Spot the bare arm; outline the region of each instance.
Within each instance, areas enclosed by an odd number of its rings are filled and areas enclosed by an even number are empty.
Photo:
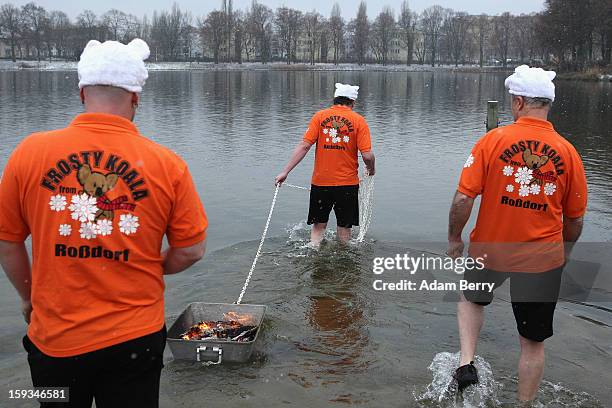
[[[0,264],[5,272],[10,281],[17,291],[22,301],[22,310],[25,319],[29,324],[31,311],[31,305],[30,301],[32,284],[31,279],[31,267],[29,258],[24,242],[18,242],[0,241]]]
[[[580,237],[583,229],[583,225],[584,221],[583,217],[573,218],[564,217],[563,222],[563,236],[565,244],[565,253],[566,259],[569,258],[575,244]]]
[[[464,247],[464,244],[462,240],[462,232],[470,217],[474,203],[474,199],[458,191],[457,191],[454,197],[449,214],[449,220],[448,235],[449,247],[447,253],[451,257],[456,258],[462,256]]]
[[[189,247],[181,248],[176,248],[172,247],[163,252],[164,262],[163,260],[164,275],[171,275],[179,273],[190,267],[203,258],[206,250],[206,242],[204,241]]]
[[[275,180],[276,184],[281,184],[285,181],[289,174],[303,159],[309,151],[312,145],[307,142],[303,141],[297,145],[293,152],[291,157],[287,165],[281,173],[277,176]]]
[[[371,177],[375,175],[375,157],[374,152],[370,151],[368,152],[363,152],[362,155],[362,159],[363,161],[366,166],[368,173]]]

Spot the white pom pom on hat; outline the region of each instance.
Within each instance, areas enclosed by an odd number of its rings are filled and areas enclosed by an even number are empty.
[[[334,97],[345,97],[352,100],[356,100],[358,97],[359,86],[355,86],[339,83],[335,84],[336,89]]]
[[[553,81],[556,76],[556,72],[552,71],[547,71],[541,68],[532,68],[526,65],[523,65],[516,68],[514,73],[505,80],[505,86],[509,91],[510,94],[520,96],[535,98],[544,98],[555,101],[555,86]]]
[[[101,85],[112,86],[124,89],[130,92],[140,93],[148,77],[148,73],[144,62],[150,55],[150,51],[146,42],[140,39],[135,39],[126,45],[116,41],[108,41],[101,43],[96,40],[89,41],[85,47],[78,64],[79,88],[87,86]]]

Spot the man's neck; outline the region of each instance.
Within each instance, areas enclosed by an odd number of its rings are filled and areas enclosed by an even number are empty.
[[[110,107],[90,106],[86,104],[85,109],[85,113],[99,113],[118,116],[133,122],[133,114],[131,111],[129,112],[124,109]]]
[[[529,110],[524,112],[519,115],[519,119],[524,117],[527,118],[533,118],[545,121],[548,121],[548,117],[549,111],[546,109],[531,109]]]

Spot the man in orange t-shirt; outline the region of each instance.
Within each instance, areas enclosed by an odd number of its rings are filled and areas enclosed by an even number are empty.
[[[86,113],[80,114],[65,129],[31,134],[16,149],[8,160],[0,185],[0,264],[22,298],[24,316],[29,325],[24,342],[34,387],[69,387],[69,402],[61,406],[88,407],[95,399],[97,407],[137,406],[157,407],[159,397],[159,383],[166,337],[164,311],[164,275],[181,272],[199,260],[204,254],[207,219],[186,163],[173,152],[142,136],[132,121],[147,74],[143,61],[148,55],[148,46],[141,40],[135,40],[127,46],[113,41],[102,43],[90,41],[79,62],[79,84]],[[23,242],[32,235],[32,268]],[[163,236],[168,238],[170,249],[162,252]]]
[[[521,345],[518,397],[522,402],[535,399],[543,373],[544,355],[544,340],[553,335],[553,318],[560,287],[562,270],[571,247],[580,237],[587,204],[587,183],[581,159],[575,148],[554,130],[553,126],[547,119],[555,94],[553,81],[555,73],[521,65],[505,82],[512,96],[512,110],[516,123],[493,130],[477,142],[465,164],[450,213],[448,255],[459,258],[463,252],[462,231],[470,216],[475,198],[480,194],[481,202],[476,225],[471,235],[469,253],[472,258],[483,258],[485,269],[469,269],[463,278],[470,284],[485,284],[492,289],[480,290],[475,286],[463,292],[463,298],[458,307],[458,319],[461,344],[461,363],[455,375],[460,391],[479,381],[473,361],[478,337],[483,323],[483,307],[491,303],[495,289],[509,279],[513,308]]]
[[[312,225],[311,240],[313,244],[319,245],[323,238],[331,210],[334,210],[337,220],[337,236],[343,242],[348,242],[351,236],[351,227],[359,225],[359,210],[358,193],[359,189],[358,162],[358,153],[360,151],[370,177],[375,174],[375,159],[371,146],[370,130],[364,118],[353,110],[359,87],[337,83],[334,99],[334,105],[330,108],[317,112],[312,119],[303,140],[296,148],[287,166],[276,178],[276,184],[283,184],[291,171],[299,164],[309,151],[313,144],[316,144],[315,164],[312,180],[308,224]]]

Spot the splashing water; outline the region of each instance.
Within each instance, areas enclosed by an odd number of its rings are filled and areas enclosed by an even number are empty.
[[[365,172],[360,179],[359,198],[360,226],[358,235],[356,241],[360,243],[363,242],[366,234],[371,222],[373,211],[373,201],[374,181],[374,177]]]
[[[460,353],[456,353],[442,352],[437,354],[428,368],[433,373],[433,380],[421,395],[415,395],[415,399],[423,406],[450,407],[459,407],[468,408],[497,406],[499,403],[497,397],[497,393],[502,386],[495,381],[490,364],[477,355],[475,358],[474,363],[478,371],[479,383],[464,390],[463,395],[459,397],[457,390],[456,383],[453,378],[454,373],[460,362]]]

